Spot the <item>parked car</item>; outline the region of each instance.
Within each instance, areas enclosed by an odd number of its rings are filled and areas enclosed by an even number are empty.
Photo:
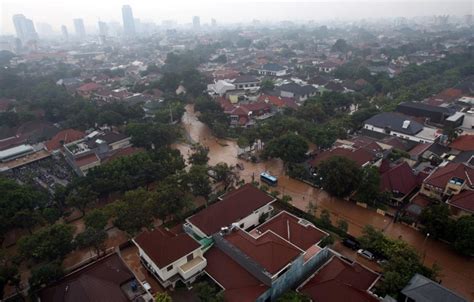
[[[357,240],[349,238],[345,238],[342,243],[347,247],[353,250],[358,250],[360,246],[359,242],[357,242]]]
[[[356,252],[363,257],[364,257],[370,260],[374,260],[375,259],[374,255],[370,251],[362,249],[360,249]]]

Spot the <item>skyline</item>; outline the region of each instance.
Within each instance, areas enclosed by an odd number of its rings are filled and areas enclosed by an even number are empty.
[[[188,0],[178,0],[171,3],[148,3],[143,0],[133,0],[120,3],[110,1],[94,2],[90,0],[78,1],[63,1],[53,0],[46,3],[29,0],[21,0],[17,1],[7,0],[1,4],[1,34],[14,34],[12,16],[16,14],[23,14],[34,21],[35,25],[42,22],[50,24],[55,32],[60,33],[61,24],[73,29],[73,19],[83,19],[86,29],[97,28],[97,21],[122,23],[122,5],[130,5],[134,13],[134,17],[144,22],[153,22],[159,25],[163,20],[174,20],[181,24],[191,24],[193,16],[199,16],[202,25],[211,23],[211,19],[216,19],[219,24],[246,22],[256,19],[266,22],[289,20],[294,21],[307,21],[312,20],[319,22],[334,20],[348,21],[352,20],[386,18],[443,15],[461,16],[473,13],[473,4],[469,1],[431,1],[427,0],[413,2],[392,0],[388,1],[360,1],[350,0],[333,2],[323,1],[292,2],[276,1],[263,1],[257,2],[244,0],[240,2],[207,0],[200,3],[195,3]]]

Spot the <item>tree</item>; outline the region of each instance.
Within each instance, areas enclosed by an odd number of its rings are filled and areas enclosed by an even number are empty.
[[[76,241],[79,248],[87,248],[91,247],[95,249],[96,254],[99,255],[101,251],[105,251],[106,247],[105,242],[108,237],[108,235],[106,231],[102,229],[86,228],[84,232],[80,233],[76,238]]]
[[[94,209],[85,215],[84,220],[86,228],[91,228],[97,230],[103,230],[107,224],[109,217],[109,215],[102,209]]]
[[[156,189],[156,193],[157,201],[153,205],[154,215],[164,222],[166,222],[168,218],[181,218],[187,212],[192,209],[193,205],[189,190],[182,180],[183,176],[179,175],[171,176],[159,183]]]
[[[155,302],[172,302],[172,299],[167,292],[160,292],[156,294],[155,298]]]
[[[456,128],[452,126],[446,126],[443,131],[443,134],[447,136],[448,143],[450,143],[457,139],[460,134],[462,133],[462,129]]]
[[[298,163],[304,161],[306,158],[306,153],[308,149],[308,145],[306,141],[300,136],[292,133],[288,133],[277,138],[273,139],[266,144],[264,151],[262,155],[264,158],[273,157],[282,159],[286,164],[293,163]]]
[[[81,187],[74,191],[70,193],[66,199],[66,204],[70,206],[74,207],[81,211],[81,212],[83,216],[85,215],[85,211],[88,205],[95,202],[98,196],[98,194],[92,190],[90,186],[84,186],[86,187]]]
[[[199,301],[206,302],[222,302],[224,301],[223,292],[221,291],[219,292],[218,288],[206,282],[200,282],[198,283],[197,283],[193,286],[195,289],[197,293],[199,300]]]
[[[300,293],[293,291],[288,291],[277,299],[277,302],[310,302],[311,300],[306,296]]]
[[[421,213],[419,218],[424,227],[423,229],[425,233],[429,233],[431,238],[449,238],[450,230],[451,226],[449,217],[450,213],[449,207],[446,204],[442,203],[440,204],[435,204],[425,208]]]
[[[361,171],[357,164],[353,161],[344,157],[338,156],[334,156],[329,159],[322,162],[317,169],[322,181],[323,188],[332,195],[338,197],[347,197],[358,187],[361,177]]]
[[[186,178],[189,185],[194,196],[202,196],[207,199],[212,190],[210,184],[209,177],[207,173],[207,167],[205,166],[193,165],[188,173]]]
[[[371,166],[367,166],[362,169],[360,182],[358,186],[357,191],[355,198],[356,200],[370,204],[374,206],[379,195],[380,185],[380,174],[377,167]]]
[[[264,91],[270,91],[274,89],[275,85],[273,81],[274,80],[268,79],[270,78],[267,78],[263,79],[260,85],[261,90]]]
[[[321,222],[323,226],[328,227],[332,226],[331,225],[331,222],[330,213],[327,209],[323,209],[321,212],[320,217]]]
[[[292,201],[292,197],[289,195],[284,195],[281,197],[281,201],[285,203],[290,203]]]
[[[141,147],[148,149],[158,149],[163,147],[168,146],[174,142],[179,136],[179,134],[176,127],[172,125],[167,125],[158,123],[154,124],[148,123],[129,123],[126,128],[126,133],[132,137],[131,140],[134,146]]]
[[[113,223],[119,229],[126,232],[131,237],[138,233],[142,228],[151,226],[153,219],[153,205],[157,199],[156,193],[148,191],[142,188],[140,188],[135,190],[126,192],[122,199],[114,204],[112,210],[114,218]]]
[[[193,153],[190,155],[189,159],[189,163],[193,165],[207,165],[209,158],[208,154],[210,149],[199,144],[194,144],[191,149]]]
[[[348,229],[348,222],[342,219],[340,220],[338,220],[337,225],[338,228],[345,233],[347,233]]]
[[[52,262],[40,266],[36,268],[32,269],[31,276],[29,280],[30,290],[34,291],[42,287],[42,286],[58,280],[64,276],[64,271],[59,262]]]
[[[29,236],[23,237],[18,242],[20,254],[25,258],[39,261],[46,260],[52,260],[61,258],[72,250],[72,242],[74,230],[74,227],[70,225],[60,224],[56,224],[44,228],[36,232]]]
[[[455,231],[454,248],[459,252],[465,255],[471,256],[474,255],[474,216],[465,216],[458,219],[455,224]]]
[[[229,166],[225,163],[219,163],[213,167],[212,168],[212,169],[215,173],[215,177],[217,181],[219,181],[223,182],[224,186],[224,191],[227,191],[227,189],[238,182],[239,178],[233,166]]]
[[[351,48],[344,39],[338,39],[332,47],[331,50],[331,52],[342,52],[344,53],[350,50]]]
[[[306,212],[311,215],[314,216],[316,215],[317,211],[317,206],[315,202],[311,201],[310,200],[306,208]]]

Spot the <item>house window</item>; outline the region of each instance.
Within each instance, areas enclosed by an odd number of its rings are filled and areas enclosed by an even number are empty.
[[[194,255],[192,254],[191,254],[187,256],[187,262],[188,262],[194,259]]]
[[[173,265],[171,265],[167,267],[167,271],[171,271],[173,269]]]

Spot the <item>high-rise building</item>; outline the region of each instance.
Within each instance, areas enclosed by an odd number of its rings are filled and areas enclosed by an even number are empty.
[[[25,43],[32,40],[36,40],[38,37],[32,20],[25,17],[25,16],[21,14],[17,14],[12,17],[17,37],[24,43]]]
[[[193,19],[193,28],[195,29],[199,29],[200,27],[200,17],[198,16],[194,16]]]
[[[128,5],[123,5],[122,8],[123,26],[124,30],[124,34],[128,36],[132,36],[136,34],[135,27],[135,23],[133,15],[132,8]]]
[[[67,41],[68,39],[68,31],[66,26],[64,25],[62,25],[61,28],[62,38]]]
[[[102,36],[107,36],[108,34],[108,27],[106,23],[101,21],[98,21],[99,35]]]
[[[74,24],[75,32],[77,36],[81,39],[85,38],[86,35],[85,28],[84,24],[83,19],[78,18],[73,20]]]

